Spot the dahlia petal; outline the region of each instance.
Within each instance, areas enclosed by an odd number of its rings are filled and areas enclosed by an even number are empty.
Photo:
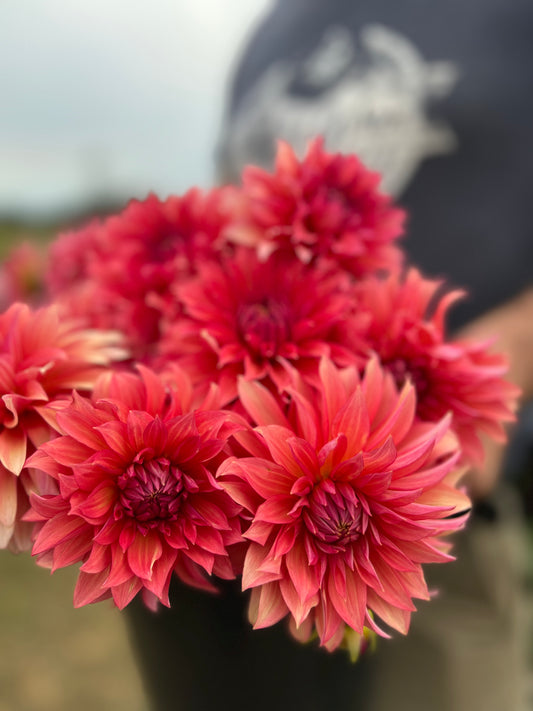
[[[384,600],[373,591],[368,589],[368,606],[374,612],[388,625],[402,634],[407,634],[410,622],[410,611],[398,608]],[[389,636],[377,627],[376,626],[375,631],[382,636]]]
[[[101,523],[103,518],[107,517],[112,507],[115,503],[117,494],[116,487],[114,483],[104,481],[97,486],[81,503],[72,507],[72,513],[76,514],[86,519],[89,523],[96,524]]]
[[[182,551],[183,555],[188,557],[195,563],[206,571],[210,575],[212,575],[215,558],[214,554],[200,547],[194,546]]]
[[[313,633],[314,627],[314,620],[310,615],[303,621],[299,627],[296,627],[294,620],[291,616],[289,619],[289,630],[291,634],[295,639],[301,643],[305,643],[309,642]]]
[[[392,436],[389,436],[385,441],[385,442],[376,448],[363,452],[364,470],[370,473],[387,471],[396,460],[397,458],[397,451]]]
[[[401,392],[394,409],[386,419],[377,429],[372,431],[368,438],[367,445],[368,448],[374,448],[383,442],[391,434],[396,444],[400,443],[409,431],[412,425],[416,409],[416,391],[412,385],[406,384]]]
[[[156,595],[151,592],[145,587],[141,591],[141,595],[143,603],[151,612],[156,613],[159,611],[160,601]],[[170,607],[169,603],[166,607]]]
[[[382,535],[382,545],[375,548],[375,555],[381,557],[384,562],[396,570],[402,572],[418,570],[419,565],[411,559],[397,546],[392,541],[385,539]]]
[[[378,594],[388,603],[400,609],[409,610],[414,610],[415,608],[412,602],[411,597],[406,591],[403,582],[406,579],[407,573],[398,574],[381,560],[381,558],[375,557],[372,562],[383,588]]]
[[[29,422],[25,426],[26,433],[29,440],[35,449],[42,445],[49,440],[52,435],[50,426],[39,418],[36,417],[35,420],[28,418]]]
[[[172,454],[180,461],[184,461],[184,457],[189,458],[196,454],[200,440],[195,420],[194,413],[189,413],[166,423],[168,430],[168,443],[175,442],[176,446]],[[142,451],[143,446],[139,447]]]
[[[249,607],[248,617],[254,629],[262,629],[274,625],[284,617],[289,611],[287,606],[283,599],[277,583],[267,583],[259,587],[252,590]]]
[[[215,458],[226,446],[226,441],[223,439],[213,439],[215,440],[204,441],[199,444],[197,453],[194,455],[197,462],[206,462]],[[180,451],[180,454],[183,450],[183,447]]]
[[[60,513],[67,513],[69,509],[68,503],[63,500],[60,496],[52,495],[46,495],[40,496],[32,491],[30,498],[31,509],[25,514],[24,519],[28,521],[40,521],[50,519]],[[0,502],[2,497],[0,494]]]
[[[247,551],[244,562],[242,577],[242,591],[250,588],[280,579],[281,573],[261,573],[259,569],[269,554],[263,547],[252,542]]]
[[[355,575],[351,571],[345,570],[345,591],[341,592],[337,587],[336,578],[332,575],[331,570],[328,579],[328,593],[332,603],[340,617],[353,629],[362,635],[363,631],[366,610],[367,596],[366,585]]]
[[[279,405],[269,391],[258,382],[248,381],[241,377],[238,382],[238,391],[240,400],[246,410],[254,422],[259,426],[266,425],[278,425],[289,428],[289,424]]]
[[[220,532],[212,528],[206,526],[202,526],[197,528],[198,535],[196,545],[207,551],[216,555],[225,555],[226,552],[224,543]]]
[[[132,449],[137,452],[143,451],[146,445],[144,434],[147,427],[153,420],[152,416],[143,411],[130,411],[126,422],[127,428],[127,436]]]
[[[54,518],[46,522],[42,528],[38,531],[31,555],[39,555],[53,548],[57,545],[75,536],[81,535],[89,528],[87,523],[82,519],[76,516],[70,516],[67,514],[59,514]]]
[[[361,451],[364,447],[370,431],[370,424],[364,396],[359,386],[338,412],[332,424],[333,431],[346,434],[347,444],[346,456],[350,457]]]
[[[264,438],[274,461],[294,476],[300,476],[300,471],[298,465],[295,461],[287,440],[293,436],[292,430],[276,425],[271,425],[263,427],[258,427],[257,430]]]
[[[56,545],[53,550],[53,559],[52,572],[60,568],[66,567],[74,563],[81,561],[91,548],[93,540],[91,530],[84,530],[76,536]]]
[[[341,409],[345,401],[345,392],[340,374],[331,361],[325,357],[320,360],[319,371],[320,379],[323,385],[324,401],[324,421],[322,429],[325,434],[329,433],[330,424],[334,421],[336,415]]]
[[[449,458],[445,460],[439,465],[435,467],[429,467],[423,468],[432,454],[434,454],[434,443],[431,439],[429,442],[419,444],[416,448],[410,449],[406,452],[399,452],[398,457],[391,468],[392,470],[393,487],[396,489],[415,489],[419,487],[430,486],[433,481],[439,481],[439,475],[441,480],[457,460],[459,453],[458,451],[453,461]]]
[[[161,412],[163,408],[166,396],[166,390],[160,378],[151,370],[140,363],[136,367],[142,378],[145,387],[146,395],[145,406],[147,411],[154,416]],[[183,378],[181,384],[183,388]]]
[[[128,439],[128,430],[125,423],[114,420],[107,422],[96,428],[101,435],[107,445],[110,449],[121,457],[126,460],[136,451],[131,445]]]
[[[127,550],[127,556],[128,562],[133,573],[140,578],[149,580],[152,576],[152,571],[154,564],[162,555],[162,544],[159,535],[154,532],[150,532],[144,537],[138,532],[134,540]]]
[[[261,545],[264,546],[273,529],[273,525],[269,523],[260,520],[254,519],[250,527],[245,531],[244,537]],[[272,553],[274,555],[273,550]]]
[[[244,450],[255,457],[263,459],[269,457],[269,451],[263,438],[258,433],[251,429],[247,429],[235,433],[234,437],[238,444],[244,448]]]
[[[107,576],[107,571],[103,571],[99,573],[93,574],[80,571],[74,592],[74,607],[78,608],[88,604],[93,603],[111,596],[111,593],[104,586],[105,579]]]
[[[206,525],[208,525],[218,530],[229,530],[229,525],[228,520],[226,515],[216,504],[209,500],[204,496],[193,497],[189,502],[189,505],[202,517]]]
[[[274,524],[289,524],[293,522],[293,518],[291,512],[297,500],[294,496],[286,495],[275,495],[263,502],[256,511],[255,518],[259,520]]]
[[[118,542],[123,552],[125,552],[133,542],[135,538],[136,534],[136,526],[133,521],[123,525],[118,536]]]
[[[297,526],[292,526],[290,527],[284,527],[280,529],[271,548],[270,553],[274,558],[281,559],[281,557],[287,554],[293,547],[297,537],[298,531]],[[260,540],[252,539],[261,544],[264,545]],[[247,538],[250,530],[249,528],[246,534]],[[306,536],[305,542],[307,542],[307,538]],[[255,520],[253,525],[256,523]]]
[[[325,646],[330,641],[338,634],[339,629],[344,627],[344,623],[340,616],[333,605],[326,596],[326,592],[322,592],[322,597],[320,603],[316,608],[315,617],[316,628],[320,639],[321,645]]]
[[[107,569],[111,562],[111,552],[109,547],[100,545],[97,543],[93,543],[89,556],[80,569],[81,571],[93,574],[103,572]]]
[[[132,571],[128,561],[127,555],[119,546],[115,545],[109,547],[111,554],[111,563],[109,569],[109,574],[105,581],[105,586],[109,588],[118,586],[126,582],[132,578]]]
[[[285,495],[290,489],[294,483],[294,478],[284,469],[271,461],[257,458],[228,459],[219,469],[219,475],[225,476],[230,473],[234,474],[245,479],[256,492],[266,499],[272,496]],[[228,486],[224,481],[224,487]]]
[[[150,445],[156,454],[159,454],[164,451],[166,445],[168,440],[167,428],[166,428],[158,415],[156,415],[151,423],[149,423],[145,430],[144,434],[145,442]]]
[[[67,436],[61,436],[43,444],[41,448],[36,452],[32,456],[28,461],[28,466],[34,466],[39,468],[43,462],[43,453],[54,460],[59,464],[66,466],[70,466],[78,464],[87,459],[94,452],[83,444]]]
[[[176,561],[176,552],[168,549],[164,549],[162,557],[154,564],[152,579],[145,582],[146,588],[154,594],[165,606],[170,607],[168,595],[172,571]]]
[[[14,475],[18,476],[22,470],[26,459],[27,439],[25,431],[21,428],[11,429],[4,428],[0,433],[0,463],[9,471]]]
[[[74,392],[73,395],[73,403],[75,407],[70,407],[66,410],[57,413],[57,421],[63,433],[71,436],[75,441],[80,442],[92,450],[95,451],[102,449],[105,445],[103,439],[96,428],[100,425],[109,420],[109,416],[102,411],[95,408],[86,400]]]
[[[132,577],[130,580],[112,588],[111,589],[113,600],[116,606],[121,610],[125,608],[141,590],[143,586],[142,582],[136,578]]]
[[[217,588],[207,579],[206,579],[204,570],[194,562],[183,555],[179,555],[173,570],[182,581],[191,586],[209,592],[217,592]]]
[[[419,540],[425,537],[428,533],[427,528],[390,509],[385,507],[374,501],[372,506],[375,515],[386,530],[388,535],[392,538],[399,540]],[[436,524],[432,522],[433,529]],[[375,528],[371,529],[374,533]]]
[[[195,422],[198,432],[203,440],[210,440],[219,439],[226,440],[230,435],[248,425],[245,420],[236,414],[229,411],[211,410],[196,410],[195,415]]]
[[[291,388],[287,388],[287,393],[291,396],[293,405],[295,406],[299,429],[303,437],[312,447],[316,447],[318,440],[319,424],[317,420],[316,414],[310,403],[302,394]]]
[[[295,587],[290,579],[285,578],[281,578],[278,583],[283,599],[295,621],[296,626],[299,627],[318,603],[319,599],[317,593],[305,600],[301,599]]]
[[[278,140],[276,153],[275,166],[276,173],[285,173],[296,178],[300,169],[300,165],[297,157],[293,149],[290,144],[282,140]],[[312,143],[309,149],[309,153],[317,146],[322,145],[317,141]]]
[[[431,539],[422,541],[402,541],[399,546],[405,554],[414,562],[419,564],[426,563],[430,563],[451,562],[455,560],[454,556],[448,554],[433,545]]]
[[[355,570],[363,582],[369,587],[382,590],[383,586],[368,556],[368,551],[363,551],[361,546],[354,546]],[[365,547],[368,549],[368,542]]]
[[[223,557],[219,556],[215,558],[215,562],[213,568],[213,575],[219,578],[227,580],[232,580],[236,578],[237,574],[241,574],[242,566],[233,566],[229,556],[225,556]]]
[[[10,529],[14,526],[17,509],[17,479],[12,473],[1,467],[0,468],[0,525],[4,530]],[[9,539],[3,541],[1,547],[4,548]]]
[[[303,545],[297,542],[295,544],[285,557],[288,572],[295,589],[301,600],[305,602],[315,595],[319,589],[319,582],[316,570],[308,565],[307,557]]]
[[[301,438],[291,437],[288,441],[289,446],[295,460],[299,466],[302,474],[307,477],[311,478],[311,480],[316,479],[319,475],[319,461],[315,449],[313,449],[309,443]]]
[[[450,514],[466,512],[470,510],[472,504],[470,499],[465,493],[444,484],[440,484],[423,493],[416,502],[423,505],[436,506],[442,506],[449,507]]]
[[[366,619],[367,625],[370,630],[378,635],[383,638],[387,639],[391,639],[391,635],[386,632],[378,626],[374,618],[374,616],[371,610],[367,608]]]
[[[259,498],[246,482],[223,479],[221,482],[224,489],[236,503],[249,511],[255,511],[259,503]]]

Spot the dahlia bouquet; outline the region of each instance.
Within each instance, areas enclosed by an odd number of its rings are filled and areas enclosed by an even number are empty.
[[[292,635],[302,642],[314,639],[330,651],[344,646],[355,658],[377,634],[407,633],[414,599],[429,599],[422,565],[451,561],[449,534],[465,526],[470,502],[460,483],[465,471],[483,457],[479,433],[504,438],[503,422],[512,419],[518,391],[503,379],[507,363],[485,343],[449,339],[444,328],[447,309],[462,295],[408,266],[397,241],[403,230],[404,213],[379,191],[379,176],[367,170],[355,156],[329,154],[317,139],[302,160],[281,143],[272,174],[251,166],[244,171],[242,186],[131,202],[123,212],[60,236],[50,247],[39,304],[22,304],[25,282],[36,283],[35,262],[27,252],[4,263],[0,286],[5,309],[0,316],[0,544],[14,552],[31,548],[38,563],[51,569],[80,565],[73,605],[80,606],[110,598],[121,610],[139,595],[148,607],[169,606],[170,578],[212,594],[220,579],[242,578],[242,589],[249,592],[249,620],[256,629],[288,621]]]

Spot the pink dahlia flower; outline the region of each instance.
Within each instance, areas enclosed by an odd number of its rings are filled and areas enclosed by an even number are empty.
[[[209,590],[214,588],[206,577],[213,574],[227,579],[235,577],[227,547],[241,542],[239,507],[213,478],[228,438],[235,428],[225,412],[208,410],[190,411],[192,390],[184,373],[179,376],[179,387],[168,388],[152,371],[139,367],[141,375],[112,374],[99,383],[90,403],[75,394],[72,405],[56,416],[63,435],[41,446],[28,463],[57,481],[59,493],[52,495],[31,495],[32,510],[26,518],[37,522],[33,552],[43,564],[54,569],[82,562],[74,597],[76,607],[111,597],[119,608],[124,608],[141,590],[146,604],[154,605],[159,601],[168,606],[168,590],[173,570],[185,583]]]
[[[371,278],[357,285],[357,307],[361,314],[361,322],[367,326],[359,335],[360,341],[367,341],[368,351],[377,353],[382,363],[393,375],[399,387],[408,379],[415,384],[417,395],[417,414],[424,420],[437,421],[450,411],[453,415],[452,426],[459,439],[465,460],[478,463],[483,459],[483,450],[479,435],[482,431],[499,441],[506,440],[502,422],[513,421],[519,389],[502,379],[508,368],[506,357],[489,351],[492,342],[447,341],[445,330],[445,318],[448,307],[464,294],[456,290],[442,295],[442,282],[424,279],[417,270],[411,269],[404,278],[394,275],[384,279]]]
[[[298,362],[298,369],[303,374],[310,375],[316,371],[319,358],[325,354],[341,365],[355,361],[353,353],[343,345],[353,317],[353,296],[348,279],[341,274],[327,276],[295,260],[288,262],[273,256],[266,262],[260,262],[254,252],[241,248],[235,256],[218,263],[209,263],[199,268],[198,278],[176,288],[177,296],[183,307],[184,317],[176,319],[170,326],[161,343],[161,351],[165,359],[176,359],[197,381],[208,383],[214,378],[220,385],[224,404],[237,396],[237,376],[243,373],[246,379],[261,379],[267,377],[279,387],[286,381],[286,372],[280,361]]]
[[[28,528],[20,519],[27,508],[27,492],[35,488],[34,474],[22,471],[28,454],[53,434],[54,404],[68,397],[72,389],[90,390],[97,378],[112,360],[124,354],[117,347],[117,334],[83,330],[73,321],[61,319],[55,306],[32,311],[26,304],[16,303],[0,316],[0,547],[9,546],[16,550],[29,547]]]
[[[415,418],[416,396],[413,386],[407,383],[399,393],[391,377],[372,359],[361,382],[356,367],[339,370],[327,359],[321,360],[319,388],[309,387],[294,372],[293,385],[286,390],[292,401],[284,412],[262,384],[240,380],[241,402],[258,425],[255,431],[238,437],[253,457],[226,460],[217,475],[231,495],[251,512],[254,520],[244,535],[250,541],[243,568],[243,589],[252,589],[249,615],[255,628],[268,627],[289,614],[294,634],[306,640],[315,628],[322,644],[331,650],[339,646],[350,629],[362,637],[366,627],[384,635],[374,620],[375,615],[400,633],[407,633],[414,598],[429,598],[421,564],[451,560],[441,535],[460,529],[465,521],[470,499],[455,486],[460,475],[455,466],[459,455],[455,437],[449,434],[449,417],[436,424],[421,423]]]
[[[116,328],[125,334],[136,357],[145,358],[159,339],[161,318],[166,312],[172,314],[175,307],[170,286],[194,273],[199,263],[214,257],[222,243],[222,232],[229,219],[229,212],[238,201],[238,192],[230,187],[205,193],[194,188],[181,197],[173,196],[164,201],[151,194],[145,201],[132,201],[121,214],[110,217],[102,223],[94,223],[79,231],[62,236],[52,247],[48,280],[52,294],[75,314],[86,318],[91,326],[102,328]]]
[[[320,257],[339,265],[358,277],[379,270],[396,268],[401,261],[401,253],[392,242],[403,232],[404,212],[392,205],[390,199],[378,191],[380,176],[367,170],[356,156],[326,153],[321,138],[310,143],[306,156],[299,162],[290,146],[283,142],[279,144],[274,174],[253,166],[246,168],[243,178],[245,195],[248,199],[249,220],[232,231],[234,239],[250,245],[257,245],[263,255],[279,249],[294,251],[305,263]]]

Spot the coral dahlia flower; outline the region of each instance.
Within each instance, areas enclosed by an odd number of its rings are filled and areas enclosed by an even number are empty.
[[[42,496],[33,493],[28,520],[37,521],[33,551],[42,564],[54,569],[82,562],[74,597],[76,607],[111,597],[121,610],[141,591],[146,604],[154,605],[159,601],[168,606],[168,590],[173,570],[185,583],[209,590],[214,589],[206,576],[235,577],[227,547],[241,541],[239,514],[241,510],[216,481],[214,475],[229,436],[235,427],[224,412],[213,410],[188,411],[192,390],[185,375],[181,373],[179,387],[170,388],[152,372],[140,366],[140,374],[112,374],[99,383],[90,402],[75,395],[72,405],[56,416],[62,436],[41,446],[28,463],[57,481],[60,493]]]
[[[316,628],[321,644],[332,650],[340,645],[349,629],[362,637],[367,627],[383,635],[374,618],[403,633],[407,633],[414,598],[429,598],[421,564],[451,560],[441,536],[463,526],[470,500],[455,486],[460,475],[455,466],[459,455],[455,438],[449,434],[449,417],[436,424],[422,423],[415,418],[416,398],[414,387],[407,383],[399,393],[390,375],[373,359],[361,381],[355,367],[339,370],[326,358],[320,364],[320,385],[316,389],[304,383],[294,371],[293,385],[287,389],[292,403],[283,411],[269,392],[260,383],[240,381],[241,402],[258,425],[254,433],[243,433],[241,440],[252,456],[225,460],[217,475],[227,490],[254,515],[245,537],[250,541],[244,564],[242,589],[251,589],[250,617],[255,628],[268,627],[289,614],[294,634],[306,640]]]
[[[35,487],[31,472],[22,472],[27,456],[53,433],[54,407],[58,400],[68,398],[72,389],[90,390],[97,378],[111,361],[125,354],[117,346],[117,334],[80,329],[77,323],[60,318],[58,309],[53,306],[33,311],[26,304],[16,303],[0,315],[0,547],[9,546],[16,550],[29,546],[28,529],[20,519],[27,507],[27,493]]]
[[[253,251],[241,248],[236,255],[217,263],[209,263],[200,268],[196,279],[178,287],[176,292],[185,314],[170,325],[161,342],[161,351],[165,359],[176,360],[198,381],[209,383],[213,378],[220,384],[224,404],[237,396],[237,376],[242,373],[248,379],[270,378],[278,387],[286,381],[286,372],[280,361],[298,362],[298,369],[303,375],[316,372],[319,357],[327,355],[340,365],[355,362],[354,354],[344,344],[353,316],[353,297],[348,279],[342,273],[328,276],[295,260],[288,262],[275,256],[262,263]]]
[[[380,270],[394,269],[401,261],[401,254],[393,242],[403,232],[404,212],[392,205],[390,199],[378,191],[380,176],[366,169],[356,156],[326,153],[321,139],[315,139],[309,146],[306,156],[300,162],[288,144],[280,141],[273,175],[255,166],[248,167],[243,174],[244,195],[248,198],[249,221],[232,231],[235,240],[258,246],[261,254],[268,254],[279,249],[293,251],[305,262],[324,258],[346,269],[357,277]]]
[[[369,351],[377,353],[382,363],[393,375],[399,387],[409,378],[414,384],[417,392],[417,414],[424,420],[437,421],[450,411],[453,415],[452,426],[459,439],[465,460],[478,463],[483,459],[483,450],[479,435],[482,431],[499,441],[505,441],[505,432],[501,423],[513,420],[519,390],[502,378],[508,370],[507,360],[503,355],[490,352],[491,342],[451,341],[446,339],[445,320],[447,309],[464,294],[459,290],[442,295],[442,282],[425,279],[416,269],[410,269],[404,277],[392,275],[385,279],[370,278],[357,285],[357,307],[360,312],[369,314],[367,319],[361,318],[360,323],[367,325],[359,335],[359,343],[366,341]]]

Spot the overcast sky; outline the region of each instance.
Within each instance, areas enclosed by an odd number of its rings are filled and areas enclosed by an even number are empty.
[[[125,0],[91,0],[86,2],[67,0],[5,0],[0,3],[0,212],[18,210],[35,214],[52,213],[104,195],[143,197],[150,189],[162,194],[182,191],[194,183],[208,187],[213,181],[213,155],[222,115],[227,79],[248,33],[270,4],[270,0]]]

